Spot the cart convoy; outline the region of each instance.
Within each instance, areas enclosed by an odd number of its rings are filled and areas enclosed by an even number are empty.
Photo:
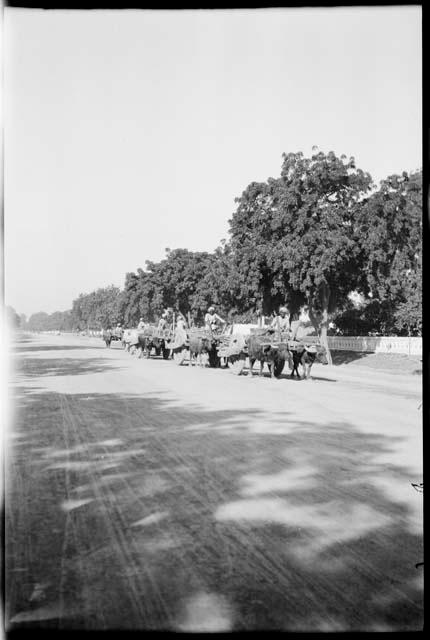
[[[257,327],[250,325],[229,325],[224,321],[215,323],[209,318],[205,327],[190,326],[182,315],[170,322],[166,321],[169,314],[165,313],[158,324],[148,324],[141,321],[137,329],[123,329],[120,324],[114,329],[103,330],[102,335],[107,347],[117,340],[128,353],[139,358],[157,356],[167,360],[171,359],[179,366],[189,361],[190,366],[228,367],[233,374],[240,375],[248,362],[248,375],[254,375],[254,365],[258,360],[260,367],[259,375],[262,377],[265,363],[272,378],[278,378],[282,373],[287,363],[293,377],[308,379],[314,362],[328,363],[326,351],[312,327],[299,321],[290,324],[282,321],[282,316],[274,321],[270,327]],[[299,371],[299,365],[302,369],[302,377]]]

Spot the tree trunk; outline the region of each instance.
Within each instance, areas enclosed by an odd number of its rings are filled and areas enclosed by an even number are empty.
[[[330,288],[324,284],[321,292],[322,312],[319,321],[316,317],[313,311],[311,304],[309,304],[309,315],[312,323],[318,332],[322,345],[326,350],[328,362],[329,366],[333,364],[327,338],[328,322],[328,312],[330,293]]]
[[[321,344],[325,347],[327,354],[328,362],[329,366],[333,364],[331,354],[328,345],[327,335],[329,318],[328,320],[328,310],[329,306],[330,290],[328,286],[324,284],[322,291],[322,312],[321,335]]]

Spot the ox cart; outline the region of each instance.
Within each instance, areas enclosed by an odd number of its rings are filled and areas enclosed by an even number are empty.
[[[284,370],[285,362],[289,362],[290,370],[294,368],[295,362],[299,362],[298,356],[305,352],[309,354],[318,354],[324,351],[318,336],[305,336],[300,339],[292,340],[289,333],[270,328],[260,328],[251,330],[249,335],[234,333],[228,336],[223,336],[217,351],[219,357],[226,359],[228,367],[233,374],[239,375],[243,372],[248,360],[249,368],[249,374],[252,375],[252,368],[256,360],[260,360],[260,375],[262,375],[263,365],[267,362],[272,377],[279,377]]]
[[[140,357],[144,352],[149,359],[153,350],[155,351],[156,356],[162,355],[163,359],[169,359],[171,351],[169,344],[173,336],[173,332],[171,328],[161,329],[150,324],[138,333]]]
[[[168,347],[171,349],[175,363],[181,365],[188,359],[191,364],[196,363],[203,366],[207,364],[213,368],[220,366],[220,359],[217,352],[223,334],[214,332],[205,328],[192,327],[188,329],[177,328],[170,342],[168,342]]]
[[[104,341],[106,345],[106,347],[110,348],[111,344],[111,342],[115,341],[119,341],[123,346],[123,331],[121,330],[103,330],[102,334],[102,338]]]

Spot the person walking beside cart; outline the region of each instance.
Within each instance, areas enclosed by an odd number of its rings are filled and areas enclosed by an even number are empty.
[[[179,312],[177,317],[176,324],[174,331],[174,343],[178,345],[185,345],[187,338],[187,324],[184,316]]]

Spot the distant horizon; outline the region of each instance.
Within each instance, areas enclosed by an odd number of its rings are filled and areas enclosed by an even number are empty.
[[[4,8],[5,215],[5,304],[26,315],[69,310],[77,296],[111,285],[123,288],[126,273],[145,268],[145,260],[158,262],[165,257],[165,247],[213,252],[223,238],[228,240],[228,223],[236,207],[234,200],[252,182],[280,176],[283,153],[300,152],[310,157],[314,144],[323,151],[355,157],[357,166],[370,173],[376,184],[394,173],[422,170],[421,6],[201,11],[51,11]]]

